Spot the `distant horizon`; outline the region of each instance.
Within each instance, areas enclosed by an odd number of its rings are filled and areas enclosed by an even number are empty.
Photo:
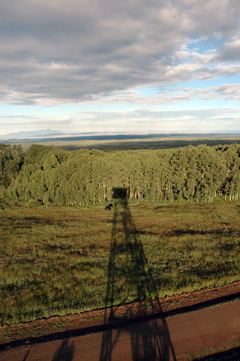
[[[54,131],[50,129],[46,129],[42,130],[34,131],[25,132],[27,131],[22,131],[14,133],[10,133],[0,137],[0,142],[9,141],[25,141],[38,140],[45,141],[52,140],[50,141],[59,140],[117,140],[138,139],[178,137],[210,137],[218,137],[231,136],[235,137],[240,136],[240,131],[239,133],[235,132],[184,132],[151,132],[152,133],[142,132],[137,133],[129,132],[85,132],[72,134],[70,133],[63,133],[60,131]]]

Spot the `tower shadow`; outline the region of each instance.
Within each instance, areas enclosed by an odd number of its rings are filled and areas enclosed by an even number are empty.
[[[103,333],[100,358],[99,361],[111,361],[114,349],[118,342],[123,328],[117,328],[114,333],[111,325],[126,319],[143,319],[150,313],[157,314],[160,316],[152,318],[151,322],[144,322],[144,327],[132,327],[124,328],[124,332],[129,332],[131,341],[132,355],[132,361],[165,361],[176,360],[166,320],[164,317],[158,297],[155,283],[148,265],[147,259],[130,211],[127,200],[128,196],[128,191],[123,188],[116,188],[112,190],[115,201],[112,228],[110,252],[108,267],[108,280],[105,303],[106,309],[104,322],[108,329]],[[120,305],[125,305],[125,313],[123,316],[120,311]],[[134,299],[134,304],[129,302]]]
[[[74,356],[75,347],[73,342],[69,346],[68,341],[69,341],[68,339],[64,339],[61,344],[59,348],[56,351],[53,356],[52,361],[72,361]]]

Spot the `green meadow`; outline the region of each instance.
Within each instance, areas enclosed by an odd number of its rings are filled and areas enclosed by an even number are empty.
[[[25,205],[11,205],[1,204],[0,213],[1,224],[0,235],[0,298],[0,325],[29,321],[55,315],[66,315],[74,312],[79,313],[108,306],[106,295],[110,285],[109,261],[111,252],[115,252],[115,258],[118,262],[116,274],[110,288],[115,289],[114,304],[136,300],[140,297],[133,292],[136,268],[131,263],[144,261],[142,278],[150,274],[154,284],[155,296],[162,297],[203,288],[209,288],[231,283],[240,279],[240,202],[200,203],[191,202],[173,203],[158,203],[131,201],[125,213],[120,199],[110,211],[105,211],[103,206],[73,207],[41,206],[33,208]],[[141,252],[141,259],[134,256],[128,257],[125,252]],[[113,239],[118,239],[118,245],[113,250]],[[139,248],[130,246],[135,242]],[[143,288],[146,280],[142,279]]]

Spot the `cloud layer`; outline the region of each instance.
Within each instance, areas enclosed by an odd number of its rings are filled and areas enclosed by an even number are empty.
[[[13,0],[3,1],[0,7],[0,96],[2,103],[15,105],[22,104],[51,106],[58,104],[108,100],[109,102],[118,100],[151,104],[167,104],[194,97],[205,99],[212,97],[230,98],[239,102],[240,91],[238,85],[232,84],[216,87],[209,87],[207,92],[200,89],[185,89],[175,90],[173,94],[158,94],[151,98],[140,96],[135,89],[145,86],[164,86],[180,82],[188,82],[194,79],[204,80],[219,77],[240,74],[240,2],[236,0],[174,0],[170,1],[146,0],[119,1],[113,0],[70,0],[66,1],[60,0]]]

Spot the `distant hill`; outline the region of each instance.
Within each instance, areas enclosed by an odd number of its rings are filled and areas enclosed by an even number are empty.
[[[57,136],[61,136],[65,133],[62,132],[57,130],[45,129],[46,130],[27,131],[23,131],[14,133],[10,133],[5,135],[0,138],[4,139],[17,139],[36,138],[41,138]]]
[[[156,141],[170,140],[193,141],[193,138],[199,138],[201,144],[207,144],[205,140],[210,138],[216,142],[221,139],[230,139],[226,142],[230,144],[235,140],[239,139],[240,135],[239,133],[168,133],[147,133],[143,134],[139,133],[134,133],[120,132],[116,133],[104,132],[87,132],[68,134],[58,130],[44,129],[46,130],[27,131],[23,131],[0,136],[0,143],[20,143],[52,142],[59,141],[63,142],[82,141],[111,141],[109,140],[124,142],[122,141],[136,140],[140,141],[147,140],[151,141],[151,149],[153,146],[152,140],[156,139]],[[183,146],[181,144],[175,146]],[[157,148],[159,148],[158,144]]]

